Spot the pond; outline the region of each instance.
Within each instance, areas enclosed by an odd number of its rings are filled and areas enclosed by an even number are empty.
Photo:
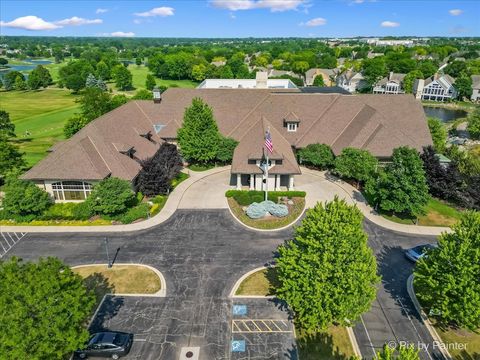
[[[434,117],[439,119],[444,122],[452,122],[460,118],[465,118],[468,114],[465,110],[451,109],[437,107],[427,106],[423,106],[425,113],[427,117]]]
[[[32,70],[38,65],[47,65],[53,63],[51,60],[45,59],[32,59],[28,58],[22,61],[27,64],[17,65],[7,65],[7,68],[5,68],[1,69],[0,74],[0,78],[5,74],[10,71],[12,71],[27,72]]]

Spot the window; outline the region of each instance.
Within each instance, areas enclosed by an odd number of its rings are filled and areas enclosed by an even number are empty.
[[[275,165],[282,165],[283,164],[283,160],[275,160]]]
[[[256,160],[254,159],[248,159],[248,164],[252,165],[256,165]]]
[[[297,123],[287,123],[287,131],[292,132],[298,131],[297,130]]]
[[[84,200],[90,195],[93,186],[89,183],[80,181],[64,181],[62,182],[57,182],[52,184],[52,187],[54,195],[54,199],[57,200],[75,201]]]

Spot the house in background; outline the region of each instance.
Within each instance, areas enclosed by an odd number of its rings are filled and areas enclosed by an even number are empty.
[[[317,76],[321,76],[323,79],[323,83],[327,86],[331,86],[335,85],[335,79],[337,75],[338,70],[336,69],[327,69],[313,68],[308,70],[305,74],[305,85],[308,86],[313,86],[314,81]]]
[[[377,82],[373,88],[373,93],[380,94],[403,94],[404,92],[403,85],[403,81],[406,75],[406,74],[390,72],[388,76],[383,78],[378,82]]]
[[[54,146],[50,154],[23,175],[23,179],[30,180],[46,190],[57,201],[81,201],[87,197],[96,183],[108,177],[116,177],[133,182],[141,170],[141,161],[153,156],[163,142],[176,143],[178,130],[181,126],[185,110],[195,98],[200,98],[211,107],[220,133],[239,142],[233,155],[229,185],[240,189],[264,190],[267,183],[269,189],[293,190],[295,186],[295,176],[302,172],[296,157],[296,151],[311,144],[322,143],[329,145],[336,156],[346,147],[353,147],[370,151],[374,156],[383,161],[390,159],[394,148],[401,146],[410,146],[420,151],[432,142],[421,103],[410,95],[387,96],[370,94],[360,95],[342,95],[335,93],[304,92],[299,88],[285,89],[234,89],[224,88],[206,89],[170,88],[162,94],[154,92],[154,100],[132,100],[91,122],[69,139]],[[268,179],[259,166],[264,159],[265,149],[265,133],[268,129],[271,133],[273,152],[269,157]]]
[[[421,79],[417,79],[414,84],[414,93],[416,99],[426,100],[439,101],[443,102],[452,100],[456,98],[458,94],[454,86],[455,81],[452,77],[447,74],[439,76],[440,75],[436,74],[431,77],[425,80]]]
[[[473,75],[471,76],[472,84],[472,90],[471,101],[480,101],[480,75]]]
[[[368,83],[360,72],[356,72],[349,70],[344,73],[337,76],[336,82],[338,86],[352,93],[359,91],[364,88],[368,87]]]

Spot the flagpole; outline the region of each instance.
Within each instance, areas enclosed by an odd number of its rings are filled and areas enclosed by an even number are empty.
[[[267,148],[266,157],[266,161],[265,174],[266,178],[265,187],[265,201],[269,200],[268,199],[268,173],[269,161],[268,154],[268,150]]]

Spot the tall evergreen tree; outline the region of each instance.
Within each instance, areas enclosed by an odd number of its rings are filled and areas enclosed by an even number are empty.
[[[177,136],[182,156],[190,162],[207,163],[215,160],[218,151],[220,139],[220,134],[218,130],[217,124],[213,116],[213,112],[211,108],[199,98],[194,98],[190,107],[186,108],[182,126],[177,132]]]
[[[153,89],[156,85],[155,77],[151,74],[147,74],[145,86],[146,86],[146,89],[150,90],[154,90]]]
[[[9,113],[8,112],[4,110],[0,110],[0,136],[11,137],[15,137],[15,126],[10,119]]]
[[[313,208],[308,210],[300,226],[295,229],[294,238],[279,247],[276,268],[280,284],[276,291],[276,295],[287,303],[294,314],[296,322],[300,327],[308,331],[312,330],[325,329],[332,324],[349,325],[370,308],[371,302],[376,298],[376,286],[379,281],[376,271],[376,260],[367,244],[367,235],[362,227],[363,216],[357,207],[349,205],[336,197],[332,202],[319,203]]]

